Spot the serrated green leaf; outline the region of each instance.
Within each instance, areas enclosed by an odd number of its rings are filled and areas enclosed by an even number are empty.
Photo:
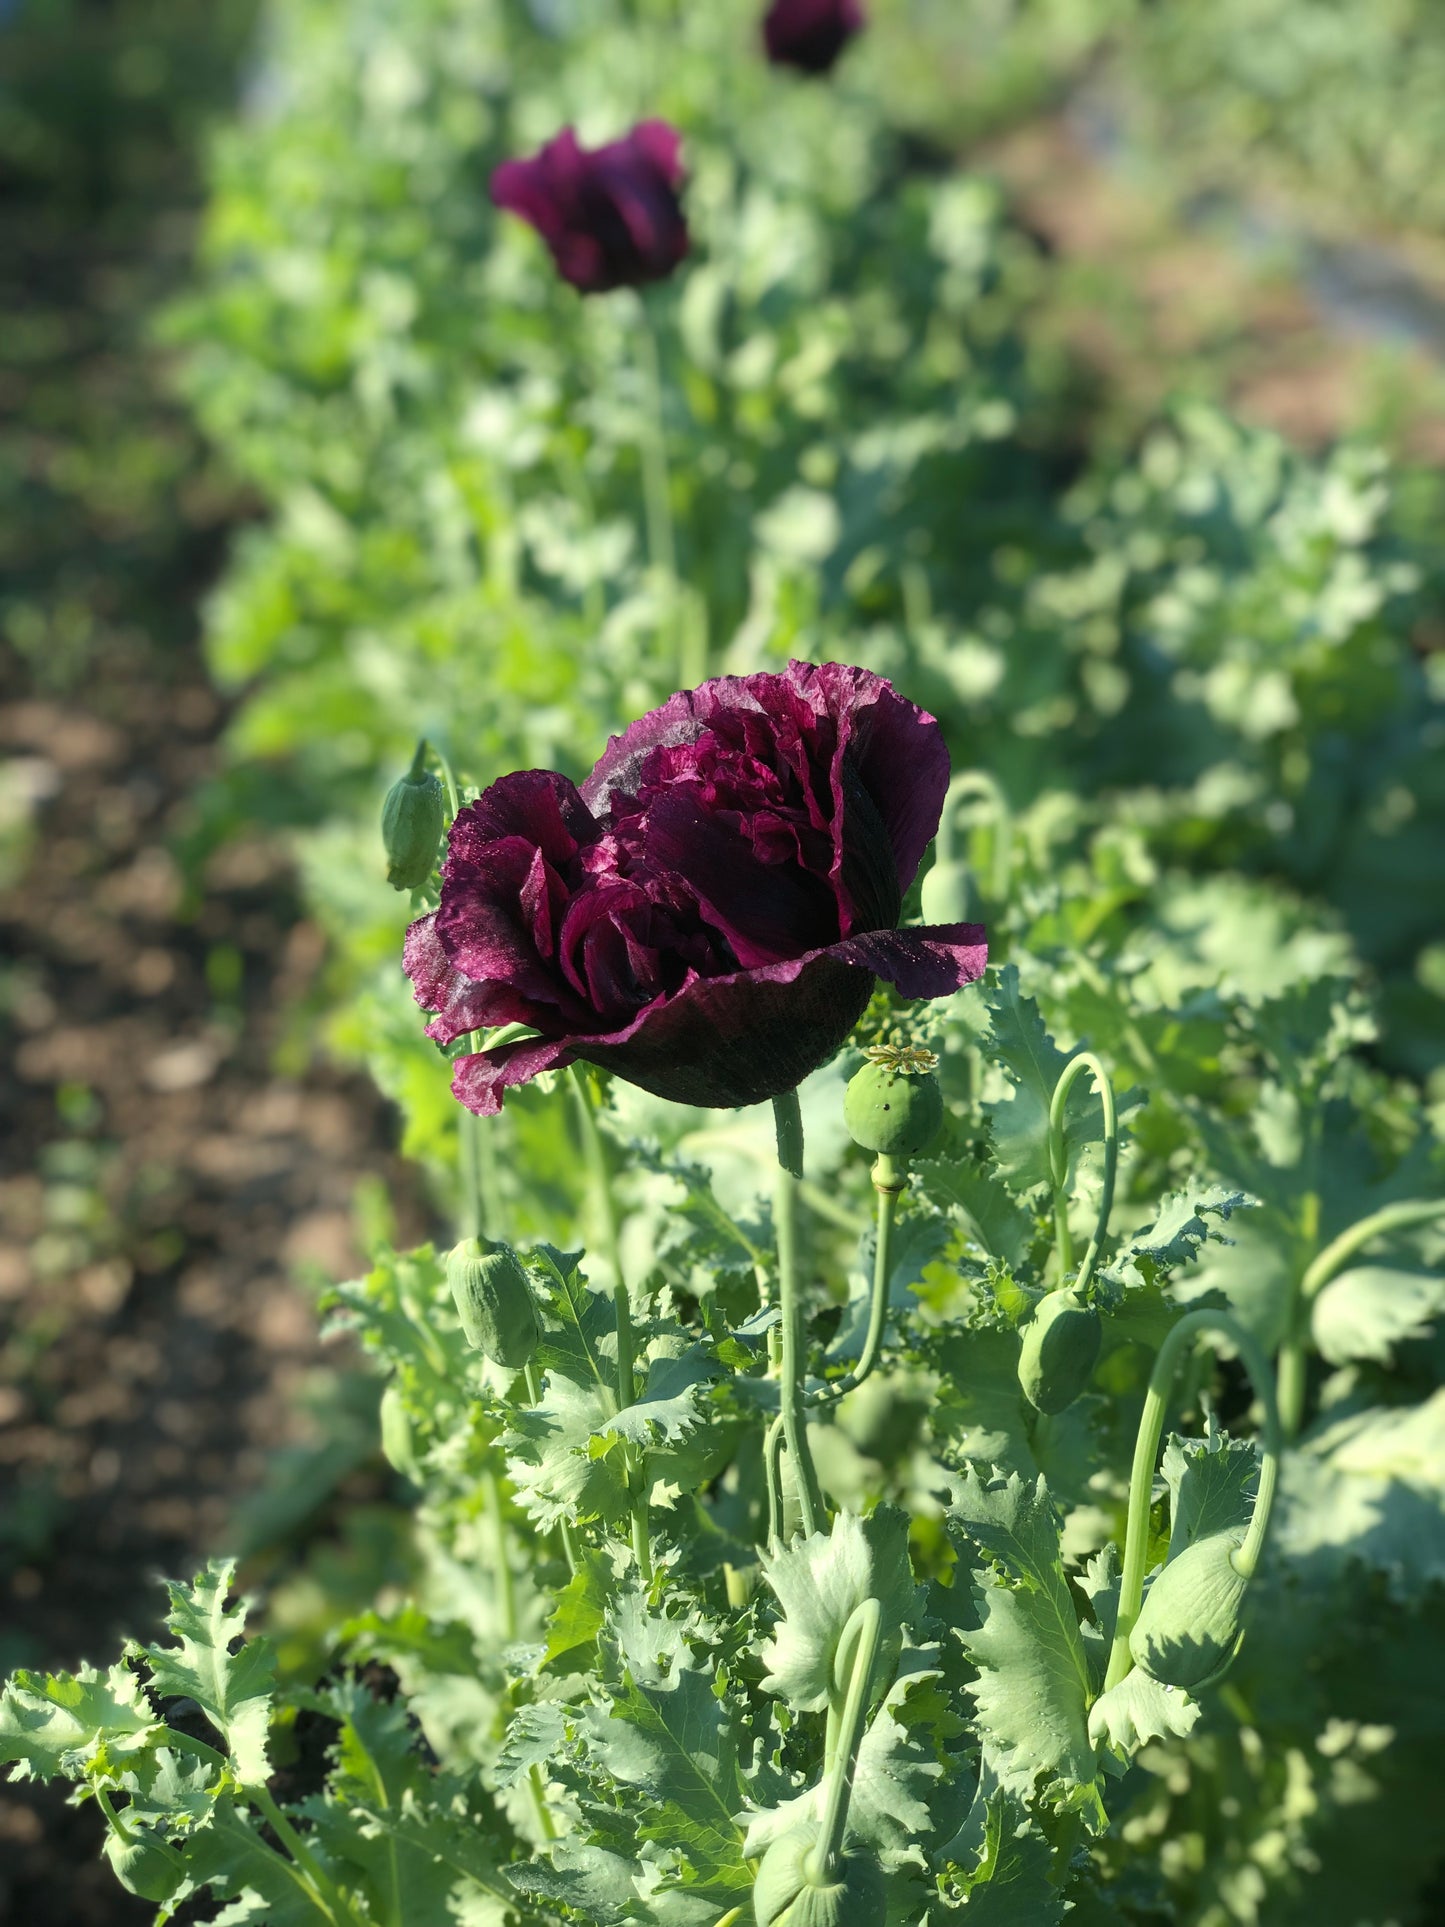
[[[1252,1512],[1252,1496],[1258,1479],[1259,1455],[1253,1442],[1233,1440],[1213,1428],[1204,1440],[1187,1439],[1171,1434],[1164,1449],[1160,1470],[1170,1493],[1170,1559],[1191,1544],[1214,1533],[1246,1527]]]
[[[1094,1756],[1086,1725],[1091,1676],[1077,1614],[1063,1573],[1059,1524],[1044,1480],[1030,1487],[1015,1474],[985,1484],[972,1467],[955,1489],[949,1520],[954,1533],[984,1554],[992,1564],[974,1577],[982,1625],[961,1635],[980,1676],[971,1688],[975,1703],[975,1720],[987,1760],[1000,1786],[1026,1800],[1040,1783],[1052,1801],[1096,1814],[1101,1811]]]
[[[744,1802],[744,1788],[738,1762],[739,1728],[737,1712],[713,1690],[712,1680],[690,1664],[679,1668],[667,1682],[643,1686],[629,1679],[607,1704],[586,1710],[587,1753],[612,1781],[643,1796],[626,1813],[628,1831],[666,1856],[677,1885],[716,1896],[720,1913],[751,1888],[751,1875],[743,1855],[743,1834],[734,1817]]]
[[[584,1553],[576,1570],[556,1597],[552,1614],[547,1623],[547,1642],[543,1664],[550,1667],[558,1658],[594,1644],[604,1622],[605,1610],[614,1585],[610,1569],[602,1557]]]
[[[991,1124],[993,1153],[997,1166],[1017,1192],[1051,1181],[1047,1150],[1048,1118],[1054,1089],[1068,1060],[1049,1034],[1036,1002],[1022,993],[1017,965],[1008,964],[984,998],[993,1021],[983,1049],[1004,1068],[1013,1087],[1009,1097],[984,1105]],[[1083,1080],[1069,1093],[1066,1138],[1079,1135],[1079,1124],[1090,1102]]]
[[[632,1857],[569,1837],[552,1845],[549,1858],[511,1865],[506,1870],[507,1882],[526,1898],[558,1904],[568,1910],[568,1917],[598,1923],[598,1927],[611,1927],[636,1914],[635,1862]]]
[[[1176,1269],[1197,1259],[1202,1245],[1211,1238],[1227,1244],[1231,1242],[1209,1218],[1225,1222],[1238,1210],[1251,1208],[1257,1201],[1243,1191],[1203,1182],[1170,1194],[1165,1198],[1151,1227],[1129,1240],[1100,1280],[1106,1286],[1111,1282],[1126,1290],[1154,1284]]]
[[[939,1878],[940,1902],[945,1911],[958,1913],[974,1927],[1050,1927],[1063,1916],[1064,1896],[1050,1881],[1054,1855],[1048,1840],[1033,1826],[1023,1805],[1002,1791],[995,1791],[987,1798],[976,1861],[966,1868],[950,1861]]]
[[[924,1161],[917,1167],[920,1192],[933,1204],[958,1216],[966,1232],[985,1252],[1016,1268],[1026,1259],[1032,1228],[1031,1218],[1001,1182],[984,1165],[967,1162],[944,1164]]]
[[[538,1373],[560,1377],[582,1388],[616,1390],[616,1314],[609,1294],[592,1288],[580,1270],[581,1253],[560,1253],[547,1245],[522,1255],[536,1285],[544,1315],[544,1329],[532,1364]]]
[[[186,1870],[198,1887],[214,1886],[217,1897],[232,1902],[216,1918],[216,1927],[253,1927],[321,1927],[324,1917],[295,1866],[269,1848],[249,1816],[229,1800],[219,1801],[211,1823],[196,1833],[186,1844]],[[324,1865],[324,1851],[317,1854]]]
[[[890,1868],[907,1859],[919,1860],[935,1826],[930,1803],[945,1768],[911,1736],[895,1714],[920,1673],[911,1672],[896,1679],[871,1719],[858,1750],[848,1814],[848,1841],[884,1855]],[[804,1820],[821,1820],[824,1789],[820,1781],[800,1795],[749,1815],[745,1852],[757,1858],[771,1842]]]
[[[0,1763],[13,1766],[11,1778],[49,1780],[57,1774],[81,1778],[101,1751],[119,1762],[152,1747],[165,1733],[138,1680],[125,1664],[116,1662],[105,1674],[86,1664],[74,1674],[39,1674],[17,1670],[0,1695]]]
[[[1417,1407],[1366,1409],[1323,1425],[1284,1456],[1270,1556],[1299,1565],[1309,1582],[1323,1586],[1336,1580],[1344,1568],[1355,1562],[1383,1573],[1394,1596],[1405,1600],[1445,1581],[1445,1389]]]
[[[904,1628],[916,1622],[921,1599],[908,1556],[908,1517],[892,1507],[882,1507],[865,1519],[844,1511],[835,1515],[830,1535],[819,1534],[763,1555],[763,1574],[779,1600],[783,1617],[760,1651],[767,1670],[763,1688],[782,1697],[798,1712],[824,1709],[835,1689],[834,1668],[838,1645],[850,1616],[866,1598],[878,1598],[883,1612],[879,1670],[897,1661]]]
[[[1311,1328],[1317,1348],[1329,1362],[1341,1365],[1360,1358],[1390,1365],[1396,1344],[1425,1336],[1433,1320],[1445,1309],[1445,1278],[1380,1266],[1360,1266],[1337,1275],[1318,1293],[1311,1310]]]
[[[235,1571],[235,1560],[212,1560],[190,1585],[167,1581],[172,1606],[164,1622],[177,1639],[176,1646],[140,1648],[152,1669],[152,1687],[157,1696],[191,1697],[225,1739],[234,1772],[243,1785],[262,1785],[269,1776],[267,1734],[274,1677],[274,1655],[268,1639],[244,1639],[249,1602],[243,1599],[226,1609]],[[239,1637],[243,1642],[237,1654],[230,1653],[230,1644]]]
[[[1148,1740],[1188,1736],[1202,1714],[1199,1704],[1184,1692],[1158,1683],[1136,1666],[1119,1683],[1096,1699],[1089,1716],[1089,1737],[1097,1744],[1108,1744],[1122,1759],[1129,1760]]]

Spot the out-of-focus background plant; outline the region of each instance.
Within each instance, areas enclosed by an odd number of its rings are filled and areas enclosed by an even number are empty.
[[[1423,0],[1360,9],[1341,0],[877,0],[872,28],[824,87],[767,68],[744,0],[274,0],[271,6],[13,1],[0,21],[3,750],[0,851],[10,949],[0,980],[7,1049],[3,1576],[15,1609],[6,1663],[71,1660],[138,1622],[147,1570],[222,1543],[249,1552],[294,1672],[320,1674],[335,1625],[409,1573],[403,1497],[376,1455],[375,1390],[353,1361],[319,1367],[309,1297],[393,1226],[372,1174],[385,1171],[417,1231],[451,1214],[457,1116],[396,964],[407,905],[381,881],[379,799],[425,734],[477,784],[521,764],[587,769],[609,731],[683,682],[802,655],[876,667],[943,719],[956,762],[993,779],[964,833],[986,915],[1056,1030],[1107,1048],[1158,1096],[1147,1149],[1166,1169],[1205,1099],[1229,1125],[1212,1151],[1220,1176],[1257,1190],[1279,1151],[1281,1101],[1241,1151],[1258,1072],[1240,1069],[1250,1004],[1322,977],[1364,992],[1305,1009],[1289,1049],[1328,1064],[1291,1103],[1355,1102],[1380,1167],[1435,1157],[1425,1125],[1445,1106],[1445,597],[1438,536],[1445,358],[1445,15]],[[1419,1779],[1420,1733],[1360,1740],[1400,1717],[1387,1680],[1367,1711],[1325,1699],[1282,1720],[1257,1827],[1225,1868],[1164,1767],[1134,1824],[1169,1834],[1180,1919],[1316,1919],[1329,1874],[1343,1921],[1411,1918],[1432,1855],[1401,1852],[1371,1898],[1348,1824]],[[489,204],[490,169],[571,122],[601,140],[652,114],[684,129],[694,257],[661,289],[582,304],[555,276],[537,237]],[[580,1207],[572,1161],[530,1092],[497,1130],[496,1202],[518,1234],[551,1236]],[[62,1816],[0,1795],[17,1919],[120,1920],[122,1898],[62,1864]],[[1409,1653],[1426,1652],[1442,1569],[1390,1553],[1331,1597]],[[1402,1410],[1439,1376],[1422,1350],[1366,1389]],[[1216,1738],[1221,1774],[1252,1744],[1236,1726]]]

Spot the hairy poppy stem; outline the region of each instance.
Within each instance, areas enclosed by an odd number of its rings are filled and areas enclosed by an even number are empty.
[[[1168,1402],[1181,1361],[1194,1340],[1205,1331],[1222,1334],[1238,1349],[1265,1410],[1263,1453],[1255,1499],[1247,1534],[1232,1563],[1241,1577],[1252,1578],[1261,1557],[1270,1520],[1282,1448],[1282,1435],[1274,1381],[1264,1354],[1251,1333],[1230,1313],[1203,1310],[1186,1315],[1172,1328],[1160,1348],[1151,1374],[1137,1436],[1130,1481],[1124,1557],[1116,1624],[1105,1683],[1106,1692],[1123,1680],[1134,1667],[1129,1640],[1141,1608],[1155,1467]]]
[[[774,1199],[781,1316],[781,1418],[783,1435],[796,1484],[803,1534],[809,1536],[818,1531],[824,1509],[807,1438],[802,1377],[804,1341],[801,1295],[797,1257],[797,1192],[803,1169],[803,1127],[796,1088],[773,1099],[778,1151],[778,1171]],[[782,1529],[781,1491],[776,1493],[776,1516]]]
[[[605,1146],[597,1125],[591,1092],[583,1068],[574,1064],[570,1076],[597,1218],[601,1229],[604,1254],[612,1271],[617,1353],[616,1382],[619,1411],[635,1401],[635,1340],[629,1292],[622,1264],[619,1228]],[[646,1491],[640,1486],[644,1471],[629,1447],[629,1474],[631,1486],[631,1541],[641,1577],[648,1583],[653,1575]]]

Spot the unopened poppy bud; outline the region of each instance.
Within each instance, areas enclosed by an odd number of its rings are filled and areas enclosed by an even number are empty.
[[[121,1886],[138,1897],[159,1905],[170,1899],[181,1885],[185,1871],[178,1858],[138,1830],[126,1838],[111,1830],[107,1836],[103,1850]]]
[[[887,1916],[887,1891],[881,1866],[871,1854],[854,1850],[839,1854],[835,1879],[823,1885],[817,1879],[818,1839],[806,1827],[781,1835],[765,1851],[753,1886],[753,1907],[757,1927],[885,1927]]]
[[[1242,1612],[1249,1580],[1233,1564],[1241,1539],[1233,1532],[1219,1532],[1197,1541],[1168,1562],[1152,1583],[1130,1635],[1129,1648],[1136,1665],[1161,1684],[1192,1692],[1211,1684],[1223,1674],[1236,1654],[1242,1637]]]
[[[937,1139],[944,1123],[944,1104],[937,1078],[930,1072],[908,1072],[891,1063],[869,1062],[848,1082],[844,1100],[844,1120],[850,1135],[861,1148],[901,1161],[925,1153]]]
[[[423,767],[426,745],[422,743],[410,770],[393,784],[382,806],[382,835],[388,866],[388,882],[399,891],[421,888],[431,876],[445,824],[445,796],[439,779]]]
[[[1018,1375],[1024,1394],[1037,1411],[1049,1415],[1061,1413],[1079,1397],[1092,1375],[1101,1346],[1102,1326],[1097,1309],[1083,1303],[1072,1290],[1055,1290],[1044,1298],[1023,1330]]]
[[[473,1238],[462,1242],[449,1255],[446,1266],[448,1280],[467,1342],[491,1361],[507,1369],[520,1369],[530,1361],[539,1341],[541,1329],[533,1289],[519,1258],[509,1246]]]
[[[968,921],[976,907],[977,894],[970,865],[961,861],[936,862],[922,881],[920,897],[922,914],[926,922],[932,924],[950,924]]]

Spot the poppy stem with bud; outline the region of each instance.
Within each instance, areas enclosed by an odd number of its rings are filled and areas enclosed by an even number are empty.
[[[1231,1563],[1236,1574],[1246,1582],[1256,1572],[1268,1530],[1280,1464],[1282,1436],[1273,1375],[1255,1338],[1231,1313],[1203,1309],[1186,1315],[1172,1328],[1160,1348],[1149,1381],[1132,1463],[1118,1613],[1105,1684],[1106,1692],[1126,1678],[1135,1663],[1129,1640],[1141,1611],[1155,1468],[1169,1398],[1181,1360],[1200,1333],[1214,1332],[1230,1340],[1242,1358],[1265,1412],[1262,1463],[1249,1527]]]
[[[803,1173],[803,1131],[798,1094],[795,1088],[773,1099],[777,1141],[778,1171],[774,1199],[781,1317],[781,1430],[796,1486],[802,1534],[807,1538],[819,1530],[825,1511],[808,1442],[803,1392],[804,1344],[803,1316],[797,1254],[797,1192]],[[783,1505],[777,1466],[777,1436],[769,1438],[770,1510],[779,1538],[783,1530]]]
[[[570,1077],[604,1256],[612,1272],[617,1351],[616,1388],[619,1411],[635,1402],[635,1339],[629,1291],[623,1268],[618,1220],[605,1147],[597,1122],[587,1074],[580,1066],[573,1066]],[[631,1490],[631,1543],[643,1583],[651,1581],[653,1571],[646,1491],[639,1485],[644,1475],[639,1455],[629,1447],[629,1482]]]

